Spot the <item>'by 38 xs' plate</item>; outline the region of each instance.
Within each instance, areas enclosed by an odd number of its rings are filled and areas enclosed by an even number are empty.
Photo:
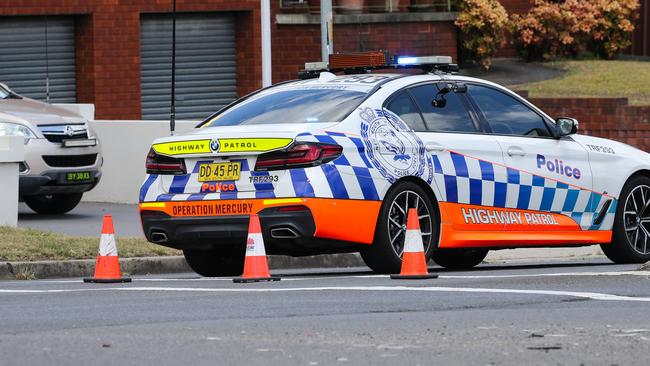
[[[67,172],[65,175],[65,182],[72,183],[82,183],[92,181],[93,177],[93,176],[92,172],[84,171],[80,172]]]
[[[198,181],[202,182],[219,181],[234,181],[239,180],[241,169],[241,162],[226,162],[222,163],[206,163],[200,164]]]

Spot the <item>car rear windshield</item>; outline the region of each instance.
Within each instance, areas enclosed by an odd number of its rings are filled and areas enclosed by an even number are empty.
[[[356,90],[326,89],[291,89],[273,92],[258,96],[254,96],[250,99],[232,107],[208,121],[203,127],[262,124],[297,123],[340,122],[359,105],[367,94]]]

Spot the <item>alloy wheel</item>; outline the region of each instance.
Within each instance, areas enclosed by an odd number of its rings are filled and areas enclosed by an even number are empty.
[[[387,226],[388,232],[388,237],[392,248],[399,257],[403,255],[405,237],[407,225],[407,213],[410,208],[415,208],[417,212],[424,246],[425,253],[428,251],[432,241],[433,229],[431,213],[428,208],[425,202],[426,198],[422,197],[416,192],[410,190],[406,190],[399,193],[392,201],[389,209]]]
[[[630,192],[625,201],[623,222],[626,235],[628,241],[634,250],[639,253],[644,255],[650,253],[650,187],[646,185],[639,185]]]

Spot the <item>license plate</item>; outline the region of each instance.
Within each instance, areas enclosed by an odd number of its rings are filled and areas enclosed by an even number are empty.
[[[70,172],[66,173],[65,178],[67,182],[84,182],[92,180],[92,173],[90,172]]]
[[[225,162],[223,163],[208,163],[200,164],[199,169],[199,176],[198,178],[199,182],[220,181],[235,181],[240,179],[241,162]]]

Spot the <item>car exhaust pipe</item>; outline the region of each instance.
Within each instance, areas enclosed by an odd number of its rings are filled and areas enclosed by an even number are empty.
[[[163,243],[168,241],[168,239],[166,233],[157,231],[153,231],[155,232],[151,232],[151,241],[155,243]]]
[[[294,239],[299,237],[299,234],[291,228],[287,227],[282,227],[280,228],[275,228],[270,230],[271,236],[272,238],[277,239]]]

